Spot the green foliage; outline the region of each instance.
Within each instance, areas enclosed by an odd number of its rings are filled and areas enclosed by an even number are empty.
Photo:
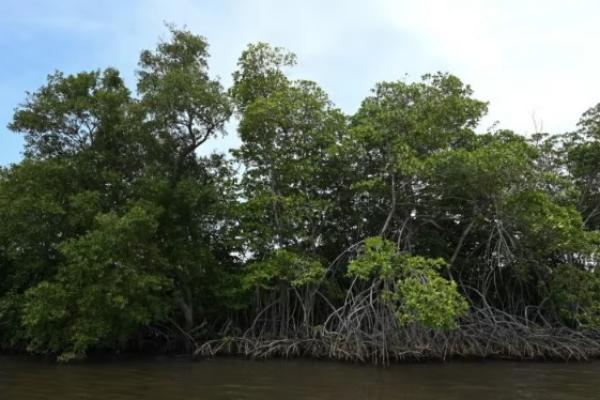
[[[27,291],[23,317],[23,322],[30,340],[29,349],[33,351],[59,353],[62,360],[81,357],[91,348],[98,346],[120,347],[135,330],[156,320],[166,312],[168,304],[165,296],[171,283],[160,274],[165,264],[153,242],[157,227],[158,210],[139,205],[134,207],[125,215],[106,214],[97,216],[97,228],[76,239],[68,241],[61,245],[61,252],[66,259],[54,279],[42,282]]]
[[[487,104],[472,98],[472,90],[453,75],[439,73],[432,75],[424,75],[421,82],[409,84],[401,81],[379,83],[373,91],[373,95],[364,100],[358,112],[353,119],[353,123],[358,127],[372,126],[373,128],[365,139],[373,143],[387,144],[393,147],[404,142],[419,156],[430,154],[436,150],[460,145],[471,138],[473,134],[470,129],[474,128],[487,110]],[[389,153],[389,149],[384,146],[383,150]]]
[[[577,326],[581,326],[589,328],[596,328],[600,327],[600,275],[597,270],[593,271],[586,270],[572,265],[562,265],[554,270],[549,281],[550,293],[555,306],[561,318],[568,323]]]
[[[264,289],[272,289],[278,287],[281,283],[297,287],[318,283],[325,277],[325,270],[320,262],[298,255],[286,250],[276,250],[264,260],[255,262],[248,266],[244,279],[244,284],[249,288],[257,286]]]
[[[572,253],[581,252],[588,255],[597,247],[597,234],[582,229],[583,222],[580,215],[574,207],[562,206],[553,201],[547,193],[531,191],[524,191],[507,198],[506,206],[510,211],[510,221],[520,233],[524,236],[523,245],[528,247],[532,251],[536,251],[547,254],[551,252],[566,253]]]
[[[129,93],[117,71],[113,69],[103,71],[85,72],[67,76],[60,72],[49,75],[47,84],[38,91],[29,95],[25,103],[17,109],[9,128],[16,131],[25,132],[26,154],[33,157],[46,158],[73,154],[92,146],[97,146],[109,141],[112,133],[118,127],[125,106],[129,101]]]
[[[250,44],[243,52],[238,61],[238,70],[233,73],[233,78],[234,84],[230,92],[232,97],[235,101],[237,106],[240,110],[244,110],[251,103],[260,98],[266,98],[273,93],[288,85],[289,81],[285,75],[284,68],[296,65],[296,55],[282,48],[276,47],[272,47],[266,43],[260,42],[255,44]]]
[[[131,98],[118,73],[112,69],[74,75],[52,74],[44,86],[17,109],[10,128],[25,135],[27,157],[21,164],[2,172],[0,183],[0,216],[8,222],[0,228],[0,313],[11,329],[3,329],[0,338],[3,344],[26,345],[31,351],[63,354],[65,359],[83,356],[91,348],[118,348],[141,327],[173,320],[183,320],[182,326],[190,330],[208,317],[239,306],[241,290],[233,252],[237,249],[235,237],[235,173],[230,163],[220,156],[197,157],[194,152],[202,143],[222,129],[231,112],[228,98],[217,80],[210,79],[207,72],[207,46],[205,40],[188,32],[171,29],[172,40],[141,54],[138,88],[141,100]]]
[[[473,97],[473,90],[450,73],[426,74],[419,82],[379,82],[354,115],[344,115],[315,82],[290,78],[286,72],[297,63],[294,53],[263,43],[250,44],[242,53],[228,90],[209,74],[208,43],[204,37],[170,26],[170,39],[140,54],[136,96],[132,95],[114,68],[74,74],[54,73],[17,108],[9,128],[25,137],[25,159],[0,171],[0,347],[59,355],[62,360],[81,357],[94,350],[127,348],[132,339],[153,332],[152,341],[190,349],[202,340],[249,329],[271,337],[308,336],[336,327],[352,303],[358,329],[385,329],[392,313],[402,328],[414,324],[440,330],[457,328],[469,305],[494,307],[519,316],[536,307],[538,322],[589,328],[599,327],[600,304],[596,255],[600,238],[600,105],[584,112],[577,131],[559,135],[537,134],[528,139],[506,129],[477,135],[476,130],[488,104]],[[198,155],[202,145],[222,132],[234,111],[239,119],[237,130],[242,144],[230,154]],[[378,307],[363,307],[374,298]]]
[[[392,242],[385,240],[380,237],[370,237],[365,240],[359,256],[351,261],[348,266],[348,276],[355,277],[364,280],[368,280],[372,278],[393,279],[399,275],[398,251]]]
[[[9,291],[14,290],[19,292],[47,277],[52,276],[60,259],[58,248],[61,242],[76,232],[77,226],[73,225],[69,206],[70,198],[76,190],[76,185],[71,178],[74,172],[71,166],[56,160],[42,161],[25,160],[21,164],[10,169],[0,181],[0,217],[2,221],[0,232],[0,252],[4,259],[1,274],[3,278],[0,282],[0,289]]]
[[[457,327],[457,318],[463,315],[468,309],[467,302],[458,291],[455,281],[444,279],[440,274],[440,270],[447,265],[442,259],[430,259],[419,256],[411,256],[399,253],[393,243],[378,237],[367,238],[360,254],[348,265],[348,275],[363,280],[381,281],[384,287],[380,295],[393,306],[399,322],[404,325],[415,323],[435,329],[449,329]]]
[[[403,324],[416,323],[436,329],[453,329],[458,327],[457,318],[465,314],[469,308],[466,300],[459,292],[455,281],[442,278],[439,273],[441,268],[447,265],[442,259],[429,259],[422,257],[408,257],[403,265],[404,275],[397,283],[397,292],[392,295],[393,299],[400,303],[397,313],[398,320]]]
[[[208,44],[204,38],[170,26],[172,36],[171,41],[160,43],[155,52],[147,50],[142,52],[139,63],[138,79],[138,91],[142,96],[142,105],[150,110],[148,114],[152,128],[161,139],[170,141],[181,162],[210,137],[217,133],[228,119],[231,113],[229,101],[219,81],[211,79],[208,74]]]
[[[255,45],[250,45],[240,58],[238,71],[234,72],[234,84],[231,91],[241,118],[238,130],[242,141],[241,147],[233,152],[236,157],[245,167],[242,183],[243,194],[247,200],[243,206],[246,211],[242,215],[245,228],[250,230],[247,235],[248,245],[255,253],[267,252],[279,246],[291,246],[313,253],[325,237],[321,234],[328,221],[327,216],[333,207],[331,194],[334,178],[329,167],[335,160],[336,141],[345,128],[345,117],[332,105],[324,91],[311,81],[291,81],[283,75],[282,67],[293,65],[294,56],[282,50],[260,43]]]

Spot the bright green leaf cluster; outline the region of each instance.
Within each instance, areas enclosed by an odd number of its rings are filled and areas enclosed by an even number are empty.
[[[396,315],[400,323],[405,325],[414,323],[435,329],[450,329],[457,327],[457,318],[463,315],[468,309],[468,304],[459,292],[455,281],[444,279],[440,274],[441,269],[447,265],[442,259],[433,259],[417,256],[411,256],[399,253],[394,243],[378,237],[372,237],[365,240],[364,245],[356,259],[352,260],[348,267],[348,275],[363,280],[381,280],[385,286],[381,293],[385,300],[395,308]]]

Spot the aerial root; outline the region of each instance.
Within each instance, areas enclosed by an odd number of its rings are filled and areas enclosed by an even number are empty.
[[[288,337],[274,337],[258,332],[246,332],[245,336],[223,338],[207,341],[199,345],[194,352],[195,357],[212,357],[218,355],[233,355],[261,359],[275,357],[291,358],[304,357],[382,364],[401,361],[442,360],[450,358],[479,358],[567,360],[585,360],[600,357],[600,331],[581,331],[565,328],[542,327],[524,323],[517,318],[500,311],[488,309],[484,312],[473,312],[463,319],[457,329],[450,331],[435,331],[414,326],[401,327],[391,321],[381,322],[382,316],[371,315],[371,320],[367,322],[338,320],[338,324],[313,329],[312,334],[306,335],[307,329],[299,329],[297,333],[289,332]]]

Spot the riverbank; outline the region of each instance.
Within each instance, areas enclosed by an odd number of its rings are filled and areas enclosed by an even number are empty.
[[[457,359],[500,359],[517,361],[538,360],[567,361],[583,361],[600,358],[600,330],[576,330],[565,327],[544,327],[533,324],[527,324],[515,317],[497,310],[493,313],[489,311],[471,314],[464,319],[458,329],[447,331],[438,331],[416,327],[379,332],[361,332],[358,328],[351,331],[315,331],[312,336],[291,338],[267,338],[255,336],[228,337],[204,342],[196,347],[194,356],[200,358],[230,355],[262,359],[277,357],[290,358],[303,357],[375,364],[387,364],[408,361],[421,361]]]

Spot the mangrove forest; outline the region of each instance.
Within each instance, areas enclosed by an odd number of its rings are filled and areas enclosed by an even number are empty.
[[[307,357],[384,364],[405,360],[484,358],[582,360],[600,356],[600,271],[597,267],[600,242],[600,104],[584,112],[573,132],[521,134],[500,128],[479,129],[489,104],[474,97],[473,90],[454,75],[438,72],[413,80],[378,82],[352,116],[337,108],[317,82],[292,78],[296,55],[284,49],[260,42],[248,45],[241,54],[229,88],[210,73],[207,40],[187,30],[171,26],[169,38],[140,53],[136,88],[128,88],[118,70],[112,68],[69,74],[54,72],[16,108],[9,129],[24,138],[23,160],[0,169],[0,349],[5,352],[27,352],[65,361],[84,358],[92,353],[151,352],[209,357],[222,354],[249,357]],[[207,141],[221,140],[224,134],[237,135],[241,144],[227,153],[205,152]]]

